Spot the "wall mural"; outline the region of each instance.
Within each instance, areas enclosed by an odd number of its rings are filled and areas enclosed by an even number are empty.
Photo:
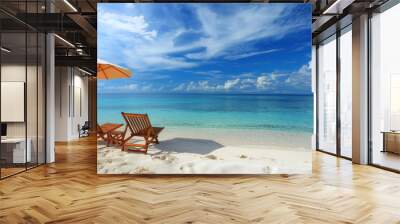
[[[98,11],[98,174],[244,174],[311,173],[311,139],[313,131],[313,97],[311,87],[311,4],[211,4],[103,3],[99,3]]]

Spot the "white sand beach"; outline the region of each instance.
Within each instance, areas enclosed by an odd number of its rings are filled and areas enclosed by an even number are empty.
[[[147,154],[121,151],[120,147],[105,147],[104,143],[98,141],[97,170],[99,174],[283,174],[294,174],[311,173],[312,165],[311,146],[311,135],[307,134],[273,131],[225,129],[181,128],[166,128],[159,136],[160,144],[150,146]]]

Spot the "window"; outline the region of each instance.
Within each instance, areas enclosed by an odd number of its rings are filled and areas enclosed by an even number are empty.
[[[397,170],[400,170],[400,100],[400,65],[399,61],[400,43],[400,33],[398,27],[398,21],[400,21],[400,3],[379,14],[375,14],[371,19],[371,64],[372,68],[371,75],[371,109],[370,113],[371,125],[371,135],[372,145],[370,157],[373,164]]]
[[[352,33],[351,26],[349,26],[341,31],[340,42],[340,107],[340,144],[341,142],[340,150],[341,156],[352,158]]]
[[[336,35],[331,37],[319,45],[318,52],[318,122],[318,148],[321,150],[332,153],[336,153],[336,74]]]

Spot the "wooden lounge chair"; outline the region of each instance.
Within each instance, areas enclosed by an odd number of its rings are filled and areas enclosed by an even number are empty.
[[[136,152],[147,153],[148,148],[149,144],[154,143],[159,144],[158,138],[158,134],[165,128],[161,127],[152,127],[149,119],[147,114],[138,114],[126,113],[122,112],[122,115],[126,122],[126,126],[124,134],[123,133],[124,138],[121,142],[122,150],[124,151],[126,147],[132,146],[136,148],[141,148],[145,150],[131,150]],[[127,142],[135,136],[143,137],[145,142],[144,144],[131,143]]]
[[[100,126],[101,125],[97,124],[97,138],[99,138],[105,141],[106,145],[108,146],[111,144],[120,144],[122,141],[124,132],[116,130],[124,125],[120,124],[112,124],[108,123]]]

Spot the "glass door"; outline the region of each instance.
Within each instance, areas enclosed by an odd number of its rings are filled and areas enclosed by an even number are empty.
[[[2,126],[1,153],[1,174],[3,178],[26,170],[26,164],[31,161],[31,151],[26,150],[28,145],[26,138],[27,131],[26,118],[26,85],[27,69],[26,65],[27,57],[27,51],[26,44],[27,40],[25,32],[2,32],[1,37],[2,54],[1,59],[1,122]]]

